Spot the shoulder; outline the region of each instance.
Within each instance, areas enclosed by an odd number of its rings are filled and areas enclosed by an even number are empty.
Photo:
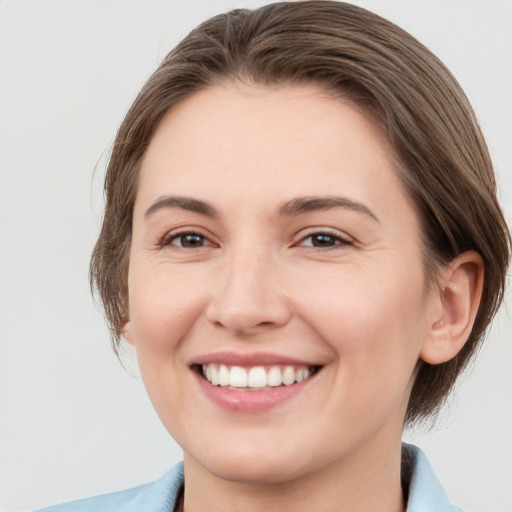
[[[63,504],[57,505],[42,509],[37,512],[137,512],[143,510],[147,512],[172,512],[179,493],[183,485],[183,464],[179,463],[157,480],[149,483],[126,490],[105,494]]]
[[[464,512],[462,509],[450,503],[446,494],[435,474],[433,469],[424,453],[416,446],[403,443],[403,459],[406,459],[407,469],[402,472],[406,475],[404,485],[409,488],[407,509],[406,512]]]

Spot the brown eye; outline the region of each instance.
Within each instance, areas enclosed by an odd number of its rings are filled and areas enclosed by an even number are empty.
[[[321,234],[317,235],[313,235],[311,238],[313,247],[328,247],[336,245],[338,241],[336,238],[331,235]]]
[[[204,239],[205,238],[200,235],[194,234],[186,234],[188,235],[183,235],[178,238],[182,247],[191,248],[198,247],[204,245]]]
[[[347,245],[351,245],[351,242],[338,236],[328,233],[314,233],[304,238],[301,243],[302,246],[306,246],[318,248],[328,248],[336,246]]]
[[[210,245],[207,239],[203,235],[196,233],[181,233],[172,236],[165,240],[162,245],[169,245],[176,246],[182,248],[192,249],[202,247],[206,245]]]

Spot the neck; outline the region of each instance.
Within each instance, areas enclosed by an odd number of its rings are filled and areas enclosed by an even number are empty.
[[[377,450],[366,447],[349,456],[340,463],[335,463],[320,470],[291,480],[275,483],[249,483],[229,481],[215,475],[199,464],[197,460],[185,454],[185,479],[184,508],[185,512],[198,512],[206,510],[213,512],[254,512],[263,510],[271,512],[284,510],[326,512],[353,512],[358,509],[367,512],[405,512],[405,507],[400,478],[400,462],[401,450],[400,443],[392,449]]]

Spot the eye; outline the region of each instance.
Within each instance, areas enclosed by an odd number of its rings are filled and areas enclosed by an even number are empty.
[[[175,246],[180,248],[189,249],[193,249],[202,247],[212,245],[212,244],[206,237],[201,234],[192,232],[176,233],[171,234],[164,239],[161,244],[162,247],[167,246]]]
[[[333,234],[328,232],[319,232],[313,233],[305,237],[300,241],[299,245],[308,247],[323,248],[329,248],[337,246],[344,246],[353,245],[352,242],[344,238],[337,234]]]

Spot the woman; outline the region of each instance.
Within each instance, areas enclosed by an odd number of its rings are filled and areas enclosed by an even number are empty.
[[[56,507],[60,510],[360,510],[399,511],[460,510],[450,506],[425,457],[416,447],[400,445],[403,426],[433,417],[476,350],[502,299],[511,239],[497,201],[490,157],[470,106],[453,77],[429,51],[396,26],[360,8],[335,2],[278,3],[252,11],[236,11],[208,20],[184,39],[166,58],[141,91],[118,132],[107,173],[105,218],[91,264],[91,277],[102,299],[117,349],[122,336],[135,347],[144,382],[161,421],[184,450],[184,461],[152,485]]]

